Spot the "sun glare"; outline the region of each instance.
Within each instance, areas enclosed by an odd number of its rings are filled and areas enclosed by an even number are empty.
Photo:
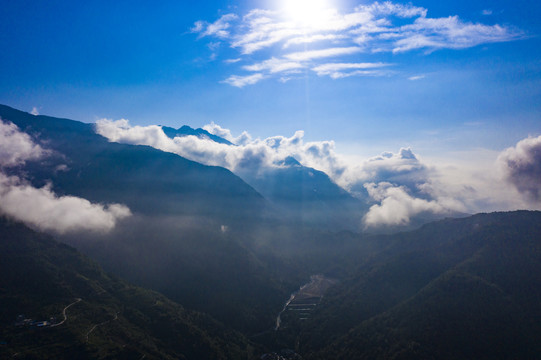
[[[305,27],[315,27],[327,21],[331,10],[331,5],[329,0],[282,0],[282,8],[287,18]]]

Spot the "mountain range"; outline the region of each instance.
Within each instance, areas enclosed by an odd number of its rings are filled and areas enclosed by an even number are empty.
[[[540,352],[541,330],[541,213],[524,211],[483,214],[428,223],[415,230],[384,235],[358,232],[361,219],[368,205],[339,187],[324,173],[306,166],[289,156],[268,173],[234,173],[222,167],[208,166],[148,146],[114,143],[97,134],[94,125],[22,112],[0,105],[0,117],[14,139],[23,139],[26,147],[14,147],[12,152],[41,149],[41,155],[17,162],[7,157],[0,160],[17,164],[0,168],[3,201],[0,205],[0,302],[2,325],[0,355],[30,358],[125,358],[248,359],[266,357],[318,359],[454,359],[535,358]],[[39,193],[53,199],[79,203],[88,208],[123,212],[108,228],[51,230],[45,222],[60,220],[43,217],[23,225],[24,213],[7,211],[7,206],[20,206],[6,197],[13,187],[23,195]],[[333,284],[301,318],[285,302],[315,275],[320,275]],[[196,136],[227,146],[237,145],[201,129],[161,127],[168,137]],[[92,221],[64,211],[61,216],[83,223]],[[27,212],[44,205],[31,197]],[[60,325],[38,329],[43,320]],[[275,330],[278,313],[283,323]]]
[[[236,174],[261,194],[264,198],[270,202],[272,208],[270,216],[280,214],[281,220],[288,220],[294,223],[302,223],[310,226],[326,229],[342,229],[359,230],[361,226],[361,219],[368,209],[368,203],[354,197],[331,180],[328,175],[323,172],[303,165],[291,155],[276,163],[274,168],[265,169],[262,173],[253,169],[243,170]],[[192,136],[230,146],[237,146],[225,139],[200,128],[195,129],[185,125],[178,129],[162,126],[163,132],[170,138]]]
[[[166,359],[171,358],[212,359],[258,358],[276,348],[291,348],[288,353],[308,359],[490,359],[501,358],[534,359],[540,352],[541,282],[541,212],[520,212],[481,214],[462,219],[449,219],[429,224],[415,231],[383,236],[353,237],[341,244],[328,262],[320,261],[319,269],[337,280],[307,320],[301,320],[292,312],[284,317],[281,329],[250,336],[252,340],[207,315],[188,310],[157,293],[131,285],[104,271],[95,263],[72,248],[11,220],[0,218],[0,268],[3,275],[0,281],[1,326],[0,339],[0,355],[34,359],[64,358],[115,359],[139,357]],[[34,323],[22,324],[18,318],[52,322],[41,329]],[[343,273],[332,273],[332,263],[346,265]]]

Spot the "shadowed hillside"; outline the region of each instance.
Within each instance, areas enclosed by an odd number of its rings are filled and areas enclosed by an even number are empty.
[[[431,359],[485,359],[536,358],[541,351],[541,322],[541,212],[514,212],[476,215],[465,219],[447,220],[429,224],[416,231],[391,236],[392,245],[365,263],[354,277],[333,289],[304,328],[301,344],[310,359],[390,359]]]
[[[207,315],[187,310],[159,294],[126,283],[105,273],[93,262],[68,246],[58,243],[49,237],[35,232],[20,224],[0,218],[0,309],[0,358],[8,358],[15,354],[14,358],[39,359],[251,359],[255,349],[243,336],[227,328]],[[50,321],[43,327],[28,322],[23,324],[17,318],[21,315],[33,321]]]

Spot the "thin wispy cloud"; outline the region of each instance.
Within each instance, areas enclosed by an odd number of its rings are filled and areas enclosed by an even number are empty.
[[[223,82],[230,85],[241,88],[248,85],[252,85],[264,79],[265,77],[263,74],[259,73],[256,74],[243,76],[232,75]]]
[[[350,76],[363,75],[367,76],[372,75],[382,75],[385,71],[381,69],[384,68],[392,65],[391,64],[381,63],[326,63],[312,68],[313,71],[317,73],[318,76],[330,76],[331,78],[336,79]]]
[[[267,71],[271,73],[286,72],[290,72],[304,67],[300,62],[274,58],[269,59],[262,62],[242,67],[246,70],[259,72],[262,71]]]
[[[230,34],[228,30],[231,26],[231,21],[237,20],[238,16],[234,14],[226,14],[221,17],[213,23],[209,23],[204,21],[197,21],[191,31],[196,33],[200,33],[200,37],[213,36],[219,38],[229,38]]]
[[[491,25],[470,22],[455,15],[436,18],[428,17],[429,9],[387,1],[358,5],[349,11],[341,12],[329,6],[290,13],[286,9],[280,10],[254,9],[243,15],[227,14],[213,22],[197,21],[191,30],[200,38],[208,38],[210,42],[218,40],[226,42],[230,48],[238,52],[239,71],[257,72],[257,74],[233,74],[223,82],[239,87],[255,84],[265,78],[288,78],[282,74],[294,70],[319,68],[330,58],[336,58],[340,64],[352,63],[350,71],[315,72],[320,76],[325,75],[335,79],[353,76],[379,76],[388,74],[382,71],[351,70],[358,63],[379,63],[378,58],[383,53],[399,54],[412,51],[421,51],[427,54],[440,49],[463,49],[483,44],[516,40],[524,36],[523,31],[504,25]]]
[[[331,34],[318,34],[316,35],[296,37],[286,41],[283,47],[285,49],[295,45],[308,44],[323,41],[335,41],[347,38],[343,35]]]

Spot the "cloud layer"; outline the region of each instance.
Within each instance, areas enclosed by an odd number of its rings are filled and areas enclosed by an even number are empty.
[[[12,167],[24,165],[26,161],[38,160],[49,154],[49,152],[33,142],[29,135],[20,131],[17,126],[9,122],[0,121],[0,214],[9,216],[41,230],[62,233],[77,231],[92,231],[105,232],[109,231],[115,226],[117,221],[131,215],[130,211],[126,206],[117,204],[106,205],[94,204],[85,199],[72,196],[58,196],[53,193],[51,184],[38,189],[34,187],[22,178],[17,176],[8,176],[1,170]]]
[[[209,139],[190,136],[176,137],[172,139],[166,136],[160,126],[153,125],[147,126],[130,126],[129,121],[124,119],[114,121],[103,119],[96,123],[97,133],[115,142],[142,145],[148,145],[164,151],[171,152],[206,165],[221,166],[239,174],[250,175],[256,175],[281,166],[280,163],[289,156],[293,156],[304,164],[337,176],[346,169],[334,152],[334,145],[333,141],[309,142],[304,142],[304,131],[297,131],[292,137],[275,136],[264,139],[252,139],[250,135],[245,132],[238,137],[233,137],[229,131],[213,123],[204,127],[208,131],[215,135],[221,136],[236,144],[232,146],[215,142]]]
[[[250,179],[270,175],[274,169],[287,166],[283,160],[291,155],[302,164],[327,173],[332,180],[355,196],[367,202],[370,207],[362,223],[367,228],[385,225],[408,225],[413,217],[421,215],[450,215],[458,213],[472,213],[482,211],[509,210],[515,208],[525,208],[524,203],[514,200],[516,194],[498,179],[497,165],[483,170],[481,175],[470,169],[447,169],[446,164],[429,165],[421,160],[410,148],[402,148],[396,153],[389,152],[355,163],[350,163],[336,151],[334,141],[305,142],[303,131],[297,131],[292,137],[276,136],[255,140],[246,132],[237,137],[215,123],[205,126],[208,132],[225,138],[236,145],[219,144],[208,139],[189,136],[168,138],[159,126],[131,126],[127,120],[114,121],[103,119],[96,123],[97,132],[112,141],[132,144],[149,145],[161,150],[174,153],[203,164],[221,166],[229,169],[250,183]]]
[[[210,38],[212,43],[225,42],[238,53],[238,58],[224,60],[230,63],[238,63],[243,73],[232,75],[223,82],[238,87],[251,85],[267,78],[293,76],[301,71],[311,70],[319,76],[329,76],[334,79],[355,76],[379,76],[389,74],[389,64],[364,61],[370,57],[376,57],[380,53],[401,53],[422,49],[427,53],[441,49],[464,49],[482,44],[515,40],[523,36],[522,31],[501,25],[488,25],[465,21],[456,16],[433,18],[427,17],[429,9],[387,1],[360,5],[347,12],[341,12],[329,6],[323,6],[321,1],[310,4],[309,9],[297,9],[295,13],[288,12],[286,7],[281,10],[253,9],[243,16],[231,13],[222,16],[214,22],[197,21],[191,30],[200,38]]]
[[[530,200],[536,202],[541,200],[541,136],[536,137],[530,137],[521,141],[514,147],[508,148],[499,156],[498,160],[503,171],[507,181],[517,188],[517,190]]]
[[[535,208],[540,208],[540,176],[541,162],[540,157],[541,137],[525,139],[512,148],[505,150],[499,157],[495,154],[491,161],[484,160],[481,168],[475,154],[470,155],[473,166],[453,165],[440,162],[430,165],[421,159],[409,148],[401,148],[397,153],[387,152],[360,162],[352,163],[336,152],[334,141],[321,141],[305,142],[303,131],[297,131],[292,137],[274,136],[263,139],[253,139],[246,131],[236,137],[229,131],[212,122],[204,127],[208,132],[226,139],[235,145],[220,144],[208,139],[191,136],[168,138],[159,126],[131,126],[127,120],[114,121],[103,119],[96,123],[97,132],[112,141],[132,144],[149,145],[161,150],[174,153],[203,164],[221,166],[229,169],[245,179],[248,183],[255,177],[268,175],[275,169],[285,166],[283,160],[291,155],[302,164],[327,173],[333,181],[371,206],[362,222],[367,228],[385,225],[407,225],[413,217],[424,214],[449,215],[458,213]],[[502,181],[498,171],[498,164],[505,169],[506,179],[512,183],[533,202],[528,203],[519,199],[515,190]]]

